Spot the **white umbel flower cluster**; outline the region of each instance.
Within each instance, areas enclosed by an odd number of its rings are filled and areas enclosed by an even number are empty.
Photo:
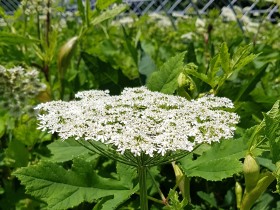
[[[77,100],[68,102],[60,101],[47,102],[36,107],[40,113],[38,116],[40,130],[48,130],[53,133],[57,132],[63,140],[73,136],[77,140],[81,139],[99,141],[105,144],[112,145],[116,150],[122,154],[126,151],[130,151],[135,156],[139,156],[142,152],[152,157],[157,153],[164,155],[168,152],[181,150],[192,151],[197,144],[204,143],[218,142],[221,139],[227,139],[232,137],[235,129],[234,125],[238,123],[239,118],[236,114],[224,110],[223,108],[234,108],[232,103],[229,99],[208,95],[196,100],[189,101],[182,97],[149,91],[145,86],[134,88],[125,88],[121,94],[117,96],[110,96],[108,91],[93,90],[80,92],[76,94]]]
[[[44,91],[46,89],[46,85],[40,82],[39,73],[37,70],[33,69],[22,68],[21,66],[18,66],[8,69],[0,65],[0,108],[3,108],[7,110],[14,116],[19,116],[24,113],[31,111],[34,111],[32,104],[34,104],[34,99],[38,96],[40,92]]]

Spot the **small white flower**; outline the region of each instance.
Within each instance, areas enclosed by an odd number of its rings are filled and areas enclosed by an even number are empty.
[[[192,151],[196,145],[204,142],[209,143],[216,142],[222,139],[227,139],[232,137],[235,129],[234,125],[238,123],[239,118],[236,114],[223,110],[223,108],[234,108],[232,103],[229,99],[208,95],[196,100],[189,101],[182,97],[149,91],[146,87],[140,87],[136,88],[125,88],[121,94],[117,96],[110,96],[108,91],[95,90],[79,92],[76,95],[77,100],[68,102],[58,101],[49,102],[41,104],[36,107],[40,112],[38,117],[40,130],[48,130],[52,133],[57,132],[62,139],[66,139],[72,137],[79,139],[98,141],[112,146],[123,155],[125,151],[129,151],[135,156],[139,156],[142,152],[152,157],[156,153],[164,155],[168,152],[181,150]]]

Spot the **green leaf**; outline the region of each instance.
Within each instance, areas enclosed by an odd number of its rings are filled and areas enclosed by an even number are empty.
[[[151,75],[147,82],[147,86],[150,90],[162,92],[168,94],[173,94],[178,87],[178,83],[177,80],[180,73],[184,71],[184,66],[183,59],[184,61],[185,52],[183,52],[171,58],[161,66],[160,70],[153,73]]]
[[[103,10],[107,8],[109,6],[114,3],[121,3],[121,1],[119,0],[97,0],[95,5],[98,10]]]
[[[245,97],[254,89],[257,84],[261,79],[264,74],[266,69],[267,69],[268,64],[265,64],[260,68],[256,70],[256,72],[252,78],[245,84],[244,83],[235,100],[236,101],[241,100]]]
[[[38,43],[41,41],[36,39],[30,38],[28,38],[17,34],[5,32],[0,32],[0,45],[1,43],[9,45],[16,44],[27,44]]]
[[[103,61],[98,57],[94,55],[89,54],[85,52],[81,52],[81,56],[89,70],[93,75],[98,85],[99,84],[100,85],[112,82],[113,83],[117,85],[118,83],[118,70],[114,69],[111,65],[110,63],[107,63]]]
[[[117,165],[117,172],[120,179],[120,181],[123,185],[124,186],[130,189],[133,188],[133,184],[132,182],[128,182],[127,180],[131,180],[137,177],[137,172],[136,168],[128,165],[123,164],[118,162]]]
[[[179,198],[178,192],[176,190],[170,189],[169,194],[168,192],[169,205],[165,205],[167,206],[163,207],[163,210],[184,210],[186,206],[188,203],[186,199],[183,199],[183,201],[180,201]]]
[[[215,86],[215,84],[212,84],[207,75],[203,73],[199,73],[197,70],[193,69],[188,69],[184,72],[186,72],[186,74],[191,75],[199,79],[208,84],[212,87],[213,86]]]
[[[126,44],[126,46],[130,54],[133,59],[134,62],[137,67],[138,65],[138,53],[137,48],[133,46],[131,42],[132,42],[132,37],[128,35],[124,26],[122,26],[122,28],[124,36],[124,40]]]
[[[127,189],[131,189],[133,188],[133,184],[132,180],[136,178],[137,176],[137,172],[136,168],[117,162],[117,171],[120,178],[120,184],[121,182],[123,186],[129,188]],[[113,198],[111,196],[111,199],[107,199],[110,197],[106,197],[104,198],[97,204],[98,208],[94,208],[94,210],[101,209],[107,210],[108,209],[114,209],[125,201],[131,196],[131,192],[129,191],[125,192],[123,192],[115,194]],[[138,189],[137,187],[134,189]]]
[[[41,131],[37,129],[37,121],[34,119],[28,119],[28,121],[26,122],[20,123],[13,131],[14,136],[16,140],[20,141],[22,143],[27,146],[32,147],[38,142],[43,142],[44,140],[45,139],[41,138],[40,137],[42,133]]]
[[[26,187],[27,193],[32,195],[37,198],[40,199],[48,204],[48,209],[60,209],[58,210],[72,208],[83,202],[88,202],[90,203],[99,201],[102,198],[110,196],[113,200],[109,200],[106,202],[113,202],[110,208],[104,208],[104,204],[100,209],[108,210],[117,208],[116,207],[125,200],[120,201],[121,197],[127,199],[132,194],[137,191],[137,187],[131,188],[123,185],[124,181],[120,181],[115,179],[100,177],[95,171],[95,169],[91,163],[78,158],[75,158],[73,162],[72,168],[68,170],[57,164],[50,162],[40,162],[39,164],[20,169],[13,173]],[[133,176],[132,174],[129,179],[125,182],[132,182]]]
[[[221,66],[221,62],[220,55],[218,54],[212,58],[210,62],[210,64],[208,76],[207,83],[214,89],[217,84],[219,84],[223,77],[222,77],[219,75],[218,74],[219,71]]]
[[[150,75],[156,70],[156,66],[154,62],[151,57],[151,56],[144,52],[142,56],[141,57],[138,67],[140,73],[144,75],[145,75],[148,79]]]
[[[5,116],[1,116],[0,119],[0,138],[5,134],[6,126],[6,117]]]
[[[9,148],[5,149],[5,157],[4,161],[6,165],[17,168],[18,167],[23,167],[28,165],[29,157],[29,153],[27,149],[24,144],[18,141],[14,140],[13,140],[9,142],[8,147]]]
[[[90,24],[93,25],[93,26],[98,24],[106,20],[113,18],[121,13],[127,9],[127,6],[125,5],[119,5],[111,9],[107,10],[104,12],[103,12],[98,16],[93,19]]]
[[[237,71],[239,70],[249,63],[255,59],[258,55],[251,53],[252,49],[252,45],[247,45],[243,47],[239,47],[237,51],[234,54],[232,60],[232,67],[233,71]]]
[[[188,156],[180,160],[182,164],[182,168],[185,172],[187,176],[191,177],[196,176],[201,177],[208,180],[216,181],[221,180],[225,178],[231,177],[233,174],[238,173],[242,170],[242,165],[239,159],[243,157],[247,151],[247,147],[243,140],[244,139],[233,139],[231,140],[225,140],[220,143],[213,144],[209,150],[205,152],[199,157],[195,160],[191,160]]]
[[[200,192],[197,192],[197,195],[202,199],[208,203],[209,203],[211,207],[213,207],[218,208],[216,200],[214,194],[212,193],[209,194],[202,191],[198,191]]]
[[[249,150],[252,151],[261,145],[266,144],[268,138],[266,138],[267,133],[266,126],[270,126],[269,124],[271,119],[278,120],[279,118],[279,105],[280,101],[279,100],[275,102],[275,103],[271,109],[271,110],[266,113],[265,116],[268,116],[264,118],[261,123],[257,125],[250,129],[250,130],[254,129],[254,130],[248,140]],[[268,119],[268,122],[266,122],[266,119]],[[268,127],[267,129],[269,129]]]
[[[51,156],[50,160],[54,162],[63,162],[68,161],[80,156],[80,157],[90,153],[92,153],[92,152],[78,143],[77,140],[72,139],[68,139],[64,141],[57,140],[47,146],[48,148],[51,152],[53,156]],[[84,144],[88,143],[86,141],[82,143]]]
[[[278,116],[278,117],[273,118],[266,114],[264,115],[266,124],[265,130],[266,138],[268,139],[270,146],[270,153],[272,157],[272,163],[276,163],[276,162],[280,161],[280,120],[280,113],[278,109],[279,115]],[[277,101],[278,108],[279,108],[279,101]]]
[[[221,45],[219,54],[220,54],[221,65],[223,70],[226,74],[229,74],[230,72],[230,54],[228,52],[228,48],[226,43],[225,42]]]

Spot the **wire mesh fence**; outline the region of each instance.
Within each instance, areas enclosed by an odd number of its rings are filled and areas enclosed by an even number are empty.
[[[258,17],[265,17],[272,22],[276,22],[279,17],[279,6],[272,1],[268,1],[258,0],[253,1],[224,0],[123,0],[123,3],[129,4],[130,11],[138,15],[142,15],[148,13],[157,12],[163,12],[169,15],[177,14],[178,15],[195,15],[199,16],[206,15],[208,11],[215,8],[217,9],[221,9],[224,7],[228,8],[235,14],[237,13],[236,8],[242,8],[242,15],[244,16],[248,15]],[[20,3],[20,0],[0,0],[0,6],[8,13],[12,13],[17,8]],[[65,0],[61,0],[60,3],[61,5],[66,6],[67,10],[76,10],[77,6],[76,1]],[[92,9],[94,7],[96,0],[91,0]]]

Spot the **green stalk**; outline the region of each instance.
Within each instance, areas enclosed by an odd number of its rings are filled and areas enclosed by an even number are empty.
[[[148,201],[147,184],[147,166],[143,165],[143,159],[144,159],[142,155],[141,156],[138,160],[138,173],[139,179],[140,197],[140,204],[141,210],[148,210]]]
[[[261,177],[255,187],[249,192],[245,192],[241,205],[240,210],[250,210],[254,203],[273,181],[275,180],[275,176],[271,172],[267,172],[263,174],[262,173]]]

